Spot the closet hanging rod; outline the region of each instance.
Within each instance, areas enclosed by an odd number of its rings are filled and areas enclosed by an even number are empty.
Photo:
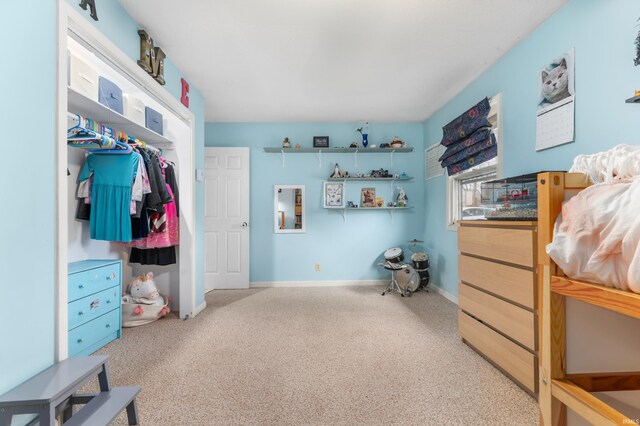
[[[143,148],[149,149],[158,153],[162,153],[162,149],[157,148],[140,139],[135,138],[132,136],[124,132],[118,131],[99,122],[93,121],[100,126],[102,126],[110,130],[110,134],[104,136],[127,136],[127,142],[133,142],[141,144]],[[67,112],[67,128],[70,129],[74,127],[82,127],[80,122],[80,117],[87,118],[83,115],[69,112]],[[92,129],[88,129],[86,130],[95,131]]]

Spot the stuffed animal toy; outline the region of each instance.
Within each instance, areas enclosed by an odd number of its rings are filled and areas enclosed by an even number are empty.
[[[156,285],[153,279],[153,272],[148,272],[150,273],[140,275],[132,280],[128,287],[128,291],[135,302],[150,305],[152,304],[162,306],[164,302],[162,296],[161,298]]]

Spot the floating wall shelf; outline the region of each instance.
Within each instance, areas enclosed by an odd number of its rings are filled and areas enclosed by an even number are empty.
[[[317,153],[321,152],[328,153],[380,153],[403,152],[413,152],[413,147],[399,148],[395,149],[391,148],[271,148],[265,147],[263,151],[270,153],[279,153],[283,152],[290,153]]]
[[[412,177],[400,178],[375,178],[371,177],[365,178],[361,178],[353,177],[355,178],[348,177],[350,178],[329,178],[328,181],[337,182],[388,182],[392,191],[394,183],[399,182],[408,182],[414,179]]]
[[[413,209],[413,206],[409,206],[407,207],[360,207],[354,208],[350,207],[338,208],[333,208],[325,207],[325,209],[330,210],[334,210],[340,212],[343,217],[344,224],[346,223],[347,211],[388,211],[391,217],[391,221],[393,224],[393,220],[394,212],[397,211],[408,210]]]
[[[164,149],[173,149],[173,142],[164,136],[157,133],[135,122],[102,104],[83,95],[68,87],[68,112],[79,114],[100,122],[119,131],[124,132],[149,144],[157,148]]]
[[[625,100],[626,103],[640,103],[640,96],[635,96],[631,98]]]
[[[329,178],[328,181],[340,181],[349,182],[354,181],[352,182],[359,181],[376,181],[385,182],[392,181],[404,182],[413,180],[413,177],[401,178],[371,178],[373,177],[367,178],[350,177],[348,178]]]
[[[390,154],[390,158],[391,166],[393,166],[393,159],[394,153],[405,153],[413,151],[413,147],[399,148],[396,149],[392,148],[317,148],[271,148],[265,147],[263,152],[270,153],[277,153],[281,154],[282,167],[285,168],[285,153],[289,154],[318,153],[319,168],[322,168],[322,153],[353,153],[354,157],[355,166],[357,169],[357,155],[360,153],[385,153]]]

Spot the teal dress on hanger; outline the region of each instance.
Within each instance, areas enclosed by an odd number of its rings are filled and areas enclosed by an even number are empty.
[[[97,240],[128,242],[132,241],[132,235],[130,213],[130,206],[132,191],[132,185],[138,168],[139,155],[133,153],[124,155],[94,154],[89,154],[78,178],[80,182],[86,180],[93,172],[93,182],[91,190],[90,237]]]

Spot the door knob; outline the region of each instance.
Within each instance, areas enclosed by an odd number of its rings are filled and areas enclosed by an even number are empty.
[[[248,228],[248,223],[246,222],[242,222],[242,228]]]

